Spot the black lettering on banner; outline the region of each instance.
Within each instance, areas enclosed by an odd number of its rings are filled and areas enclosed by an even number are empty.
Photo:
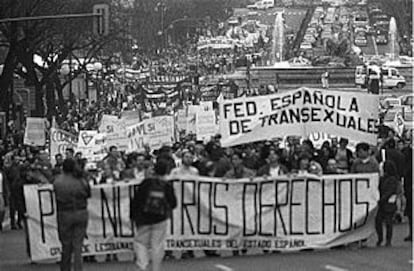
[[[241,102],[237,102],[233,104],[234,106],[234,114],[236,118],[240,117],[244,117],[244,114],[242,113],[238,113],[241,111],[242,111],[240,107],[242,107],[240,106],[244,104]]]
[[[358,191],[358,184],[360,183],[364,184],[365,183],[367,188],[370,188],[370,179],[356,179],[355,182],[355,205],[361,205],[365,206],[365,214],[361,224],[358,225],[358,222],[355,222],[354,225],[354,229],[357,229],[365,225],[368,219],[369,215],[369,202],[365,201],[361,201],[359,200]]]
[[[304,180],[302,179],[292,179],[291,182],[290,198],[289,213],[289,227],[290,235],[303,235],[304,233],[299,231],[297,232],[294,231],[294,223],[293,216],[294,212],[293,210],[294,206],[299,206],[302,204],[299,202],[294,202],[294,195],[295,187],[295,183],[304,183]]]
[[[319,105],[323,105],[323,101],[322,94],[320,91],[314,91],[313,95],[314,103],[315,105],[319,103]]]
[[[184,214],[184,212],[186,216],[188,221],[189,227],[190,225],[191,234],[195,234],[194,228],[188,208],[190,206],[196,206],[196,182],[191,180],[182,180],[181,183],[181,200],[182,204],[181,209],[181,234],[184,235],[185,233],[184,229],[185,229],[184,225],[185,225]],[[190,193],[192,196],[190,203],[185,201],[186,196],[185,189],[186,184],[188,184],[188,187],[192,186],[192,193]]]
[[[303,103],[304,105],[308,104],[312,104],[312,100],[311,95],[306,89],[303,93],[304,95],[303,99]]]
[[[247,115],[249,116],[253,116],[257,114],[257,110],[256,103],[253,101],[249,101],[245,103],[247,104],[246,105]]]
[[[227,119],[228,117],[227,113],[229,112],[229,107],[233,104],[229,103],[228,104],[224,104],[223,108],[224,114],[224,119]]]
[[[326,109],[325,110],[325,116],[323,120],[323,122],[325,122],[329,119],[330,122],[334,123],[334,121],[333,117],[334,111],[330,111]]]
[[[291,99],[292,98],[291,95],[287,95],[283,97],[282,98],[282,108],[288,107],[292,102]]]
[[[326,208],[331,207],[333,211],[333,232],[335,233],[337,230],[337,190],[336,185],[337,181],[336,179],[330,180],[322,179],[322,230],[321,234],[325,234],[325,227],[326,217],[325,212]],[[330,185],[325,182],[329,181],[327,182],[333,182],[333,190],[334,188],[333,194],[331,191],[327,193],[331,195],[334,197],[333,202],[327,202],[326,199],[326,193],[325,189],[327,185],[328,186]]]
[[[311,231],[309,228],[309,208],[310,202],[309,204],[310,184],[313,183],[318,183],[320,188],[320,181],[321,180],[317,179],[308,178],[306,181],[306,185],[305,204],[305,226],[306,234],[309,235],[313,235],[320,234],[320,232],[318,231]],[[322,223],[324,222],[322,221],[321,221]]]
[[[302,96],[302,91],[300,90],[296,92],[293,94],[293,100],[292,102],[294,106],[296,104],[296,100],[300,99]]]
[[[354,112],[359,112],[358,104],[357,101],[356,97],[352,97],[351,102],[350,109],[349,107],[349,112],[356,111]]]
[[[301,109],[302,121],[304,123],[305,123],[309,121],[310,120],[309,109],[308,107],[304,107]]]
[[[112,202],[112,209],[113,213],[111,215],[111,211],[110,204],[104,189],[102,188],[100,189],[101,199],[101,217],[102,225],[103,237],[105,238],[107,237],[106,226],[106,222],[105,209],[108,216],[108,221],[109,221],[113,231],[114,235],[114,237],[117,237],[117,232],[116,209],[115,195],[115,187],[113,187],[112,190],[113,199]]]
[[[228,234],[229,228],[229,220],[228,207],[225,205],[218,205],[217,202],[217,187],[219,186],[223,186],[225,187],[225,191],[228,191],[229,185],[230,184],[224,183],[214,183],[213,198],[214,209],[221,209],[224,211],[224,215],[225,219],[223,221],[225,228],[224,232],[220,232],[216,229],[218,228],[215,224],[213,227],[215,236],[216,235],[221,235],[225,236]]]
[[[352,179],[339,179],[338,182],[338,194],[339,198],[338,203],[338,213],[339,211],[338,220],[338,228],[339,232],[346,232],[351,230],[353,225],[353,198],[352,200],[353,190]],[[349,227],[343,229],[342,226],[342,214],[349,214]],[[344,198],[348,198],[349,196],[349,211],[343,212],[343,208],[342,201]],[[349,185],[349,194],[347,193],[343,193],[343,187],[342,187],[344,183],[348,183]]]
[[[249,124],[251,121],[251,119],[246,119],[242,120],[233,120],[229,122],[230,130],[230,135],[235,135],[241,133],[246,133],[251,132],[251,129],[249,129]]]
[[[275,113],[271,115],[268,121],[268,125],[270,126],[272,121],[274,124],[278,124],[277,120],[278,114],[279,113]]]
[[[175,217],[174,219],[174,212],[172,212],[171,217],[170,230],[170,234],[173,235],[174,235],[174,223],[175,225],[174,221]],[[181,183],[181,181],[177,179],[173,179],[175,180],[169,180],[169,181],[173,187],[175,191],[176,188],[175,185],[177,183],[179,186]]]
[[[198,181],[198,200],[197,198],[198,206],[198,210],[197,222],[197,226],[198,234],[203,235],[210,235],[212,232],[212,219],[213,221],[212,214],[212,183],[210,182],[204,182],[200,181],[199,183]],[[208,207],[202,205],[205,201],[204,202],[201,198],[201,189],[202,185],[207,185],[208,187]],[[207,209],[208,211],[208,224],[207,222],[208,227],[207,231],[203,231],[201,225],[206,223],[202,223],[201,218],[203,216],[202,207]]]
[[[271,108],[272,111],[281,109],[281,108],[278,104],[279,99],[280,101],[280,97],[276,97],[270,100]]]
[[[260,182],[259,197],[259,216],[258,220],[259,224],[259,228],[258,232],[259,236],[271,236],[276,233],[266,232],[262,231],[263,229],[262,217],[263,213],[262,210],[266,208],[272,208],[270,209],[274,210],[275,206],[274,204],[267,204],[263,203],[263,197],[262,199],[263,191],[263,187],[266,185],[273,185],[274,182],[272,181],[262,181],[264,182]]]
[[[321,120],[319,116],[319,112],[321,111],[321,108],[312,108],[311,111],[311,118],[312,122],[320,122]]]
[[[39,202],[39,209],[40,215],[39,213],[40,221],[40,226],[42,242],[46,244],[45,235],[45,227],[44,218],[48,216],[52,216],[55,212],[53,196],[53,191],[50,189],[42,189],[42,188],[37,190]],[[48,200],[47,200],[50,204],[50,210],[47,212],[45,212],[42,199],[44,194],[48,196]]]
[[[296,111],[292,109],[289,109],[290,123],[294,123],[295,122],[300,123],[300,113],[299,108],[296,108]]]
[[[257,201],[256,197],[258,188],[256,183],[245,183],[243,184],[242,205],[243,227],[243,236],[252,236],[256,235],[257,231],[257,211],[256,207],[257,205]],[[246,220],[249,216],[246,213],[246,196],[249,195],[253,197],[253,206],[249,206],[250,208],[248,209],[253,209],[254,213],[254,217],[253,221],[254,225],[254,230],[248,234],[247,229]],[[252,193],[247,193],[247,189],[250,185],[254,188],[254,192]]]
[[[280,120],[280,124],[284,124],[284,123],[288,124],[289,122],[288,116],[287,115],[287,111],[285,110],[284,109],[281,113]]]
[[[326,95],[325,98],[325,105],[330,108],[333,109],[334,109],[335,105],[335,96],[331,95]]]
[[[346,111],[346,108],[342,107],[341,106],[341,96],[338,96],[337,110],[344,111]]]
[[[274,227],[275,237],[277,234],[277,216],[278,214],[281,223],[284,235],[285,235],[289,234],[287,232],[286,225],[283,218],[280,208],[289,204],[289,188],[290,188],[288,180],[279,180],[275,181],[275,188],[276,206],[274,214],[274,218],[275,224],[274,222]],[[285,202],[279,202],[279,195],[282,196],[279,192],[279,184],[285,186],[285,193],[284,198],[285,196]]]
[[[346,127],[347,119],[348,118],[344,115],[337,113],[336,114],[336,118],[337,116],[336,120],[337,118],[336,124],[341,127]],[[341,121],[342,119],[342,123]]]
[[[348,129],[352,128],[352,129],[356,130],[357,127],[356,126],[355,118],[352,116],[350,116],[349,119],[347,127]]]
[[[364,128],[363,121],[359,116],[358,118],[358,123],[357,128],[358,130],[363,132],[367,132],[368,128],[368,123],[367,122],[367,127],[365,130]]]

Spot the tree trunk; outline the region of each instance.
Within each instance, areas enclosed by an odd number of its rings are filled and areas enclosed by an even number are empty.
[[[47,117],[48,119],[52,119],[53,118],[51,117],[56,115],[55,94],[55,89],[54,82],[52,78],[50,76],[46,82],[46,94],[47,112]]]
[[[56,72],[53,76],[54,83],[56,88],[56,91],[58,96],[58,100],[59,112],[62,113],[66,112],[67,110],[65,101],[63,95],[63,88],[59,77],[57,73]]]
[[[12,97],[11,93],[9,92],[9,88],[12,82],[13,78],[14,71],[16,67],[17,63],[17,59],[16,52],[13,47],[12,45],[11,45],[6,58],[5,61],[2,74],[0,76],[0,97],[4,97],[4,98],[0,104],[2,111],[5,111],[7,115],[9,106],[12,102],[8,97]]]

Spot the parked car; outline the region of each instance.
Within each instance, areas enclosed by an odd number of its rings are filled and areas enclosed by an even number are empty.
[[[375,75],[379,80],[382,76],[382,83],[381,83],[383,88],[394,88],[401,89],[405,87],[406,83],[404,76],[400,75],[399,71],[395,68],[391,67],[380,67],[376,65],[365,65],[363,66],[357,66],[355,72],[355,84],[361,86],[365,88],[367,80],[367,74]]]

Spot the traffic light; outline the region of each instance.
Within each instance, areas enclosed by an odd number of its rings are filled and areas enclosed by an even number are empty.
[[[93,6],[93,13],[98,15],[94,18],[93,29],[93,34],[101,36],[108,35],[109,31],[109,6],[106,4],[97,4]]]

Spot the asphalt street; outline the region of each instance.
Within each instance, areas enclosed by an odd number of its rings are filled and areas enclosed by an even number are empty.
[[[393,247],[375,247],[376,236],[372,236],[369,240],[367,248],[361,248],[353,247],[341,249],[274,254],[252,254],[236,257],[230,257],[229,251],[223,253],[225,257],[213,258],[201,257],[201,253],[197,253],[197,258],[193,259],[164,261],[163,270],[175,271],[190,270],[215,271],[273,271],[277,270],[290,271],[311,271],[315,270],[346,271],[399,271],[412,270],[412,252],[412,243],[402,241],[407,233],[407,223],[396,225],[394,229]],[[25,253],[24,232],[20,231],[7,231],[0,233],[0,271],[43,271],[59,270],[57,263],[41,264],[31,264]],[[130,261],[125,262],[86,263],[84,270],[95,271],[118,270],[123,271],[136,270],[134,264]]]

